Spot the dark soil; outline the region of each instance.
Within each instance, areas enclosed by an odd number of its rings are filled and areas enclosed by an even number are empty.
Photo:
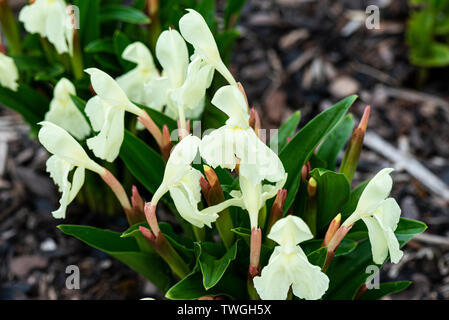
[[[302,111],[302,125],[343,97],[357,92],[360,98],[351,111],[358,121],[366,105],[372,105],[372,114],[369,128],[398,149],[407,151],[449,185],[449,109],[441,108],[432,98],[419,100],[389,93],[391,88],[413,90],[449,102],[447,87],[449,76],[448,68],[430,71],[426,81],[418,81],[419,70],[409,63],[405,35],[408,10],[406,0],[370,1],[381,6],[381,29],[367,30],[364,19],[358,26],[350,17],[364,16],[367,1],[247,0],[239,27],[242,37],[237,44],[231,67],[237,78],[244,86],[250,102],[260,113],[265,129],[275,128],[297,109]],[[27,128],[16,114],[0,108],[0,299],[137,299],[148,296],[162,298],[154,287],[123,264],[73,238],[64,235],[55,227],[62,222],[54,220],[50,213],[58,204],[57,192],[45,171],[46,154],[35,141],[29,139]],[[430,239],[413,240],[405,248],[405,257],[399,265],[387,265],[381,275],[381,281],[413,280],[413,285],[407,290],[386,299],[449,299],[449,211],[446,203],[405,171],[397,170],[394,175],[395,186],[392,195],[401,204],[403,217],[425,221]],[[81,224],[121,231],[127,227],[124,218],[94,215],[76,205],[71,205],[65,224]],[[382,155],[367,148],[363,153],[355,184],[372,176],[383,167],[395,166]],[[66,268],[70,265],[79,265],[81,273],[81,290],[66,290]]]

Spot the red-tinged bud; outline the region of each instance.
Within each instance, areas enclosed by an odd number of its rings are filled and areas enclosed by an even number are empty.
[[[225,196],[218,177],[215,171],[211,167],[204,165],[204,171],[207,181],[204,178],[200,179],[200,184],[206,199],[208,205],[212,206],[216,205],[225,201]],[[234,242],[234,233],[231,231],[234,227],[228,208],[219,213],[219,217],[216,221],[216,226],[223,242],[226,248],[230,248]]]
[[[361,299],[363,295],[367,292],[368,288],[366,284],[365,283],[361,285],[356,294],[355,299],[356,300],[357,300]]]
[[[95,97],[96,93],[91,83],[89,86],[89,90],[93,97],[94,95]]]
[[[170,156],[171,151],[173,147],[172,141],[171,140],[171,136],[167,125],[165,125],[163,126],[162,137],[161,154],[166,164]]]
[[[368,124],[371,109],[369,105],[365,109],[363,116],[359,125],[354,131],[352,136],[350,140],[340,167],[340,173],[343,173],[348,179],[350,183],[352,182],[355,172],[357,168],[361,153],[363,145],[364,139]]]
[[[172,246],[165,237],[162,233],[159,227],[157,218],[156,213],[156,206],[151,203],[146,203],[144,209],[146,218],[151,229],[150,230],[142,226],[139,227],[139,230],[153,248],[163,259],[170,267],[173,272],[180,278],[182,279],[189,274],[190,270],[188,266],[182,258]]]
[[[209,192],[211,188],[210,184],[207,181],[204,177],[201,177],[200,180],[200,184],[202,191],[203,194],[205,198],[207,203],[209,204]]]
[[[143,115],[139,117],[138,116],[138,121],[145,127],[154,138],[161,149],[162,147],[162,135],[161,131],[157,125],[155,123],[149,114],[144,110],[141,111],[143,111]]]
[[[249,109],[249,104],[246,92],[243,86],[240,82],[237,83],[238,87],[238,88],[242,93],[245,99],[248,109]]]
[[[7,54],[6,50],[2,43],[0,42],[0,53],[3,53],[5,56]],[[1,38],[0,40],[1,41]]]
[[[279,190],[275,200],[271,209],[270,215],[267,227],[267,233],[269,233],[272,227],[277,221],[283,217],[284,210],[286,198],[287,198],[287,190],[285,189],[281,189],[283,190]]]
[[[323,268],[323,272],[326,272],[331,263],[334,256],[341,242],[351,229],[353,225],[347,226],[346,227],[343,223],[340,227],[335,233],[331,240],[329,241],[327,255],[325,264]]]
[[[332,239],[339,228],[341,224],[341,214],[338,214],[332,221],[330,224],[325,236],[322,246],[323,247],[329,246],[328,245],[329,243],[331,239]]]
[[[133,209],[136,211],[144,213],[144,209],[145,203],[140,194],[136,186],[133,185],[132,188],[132,193],[131,200]]]
[[[306,182],[310,177],[310,173],[312,170],[310,162],[308,162],[303,166],[301,174],[301,180],[302,182]]]
[[[151,203],[145,203],[144,210],[147,221],[154,235],[157,237],[161,234],[159,227],[157,218],[156,213],[156,206]]]
[[[249,124],[252,129],[253,127],[253,129],[258,137],[261,138],[260,133],[261,135],[261,122],[260,117],[256,109],[255,108],[251,108],[250,113]]]
[[[198,299],[200,301],[210,301],[215,300],[215,298],[211,296],[205,296]]]
[[[260,274],[260,255],[262,243],[262,230],[259,228],[253,228],[251,235],[250,250],[250,259],[249,274],[251,279]]]
[[[318,185],[316,180],[312,177],[309,180],[307,187],[308,196],[311,197],[315,197],[315,196],[317,192],[317,187]]]

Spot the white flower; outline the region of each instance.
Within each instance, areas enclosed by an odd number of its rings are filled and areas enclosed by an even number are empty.
[[[159,73],[154,63],[152,55],[149,49],[141,42],[136,42],[129,45],[124,51],[122,55],[123,59],[136,63],[138,65],[134,69],[116,79],[118,84],[132,101],[151,107],[152,98],[145,89],[145,84],[152,80],[159,77]],[[157,107],[156,109],[160,111]]]
[[[264,206],[266,201],[276,195],[278,190],[282,188],[286,180],[285,170],[278,156],[259,139],[252,128],[248,125],[249,117],[247,103],[241,91],[234,86],[226,86],[219,89],[211,102],[230,117],[224,126],[204,137],[200,145],[200,153],[207,163],[214,168],[218,166],[232,170],[240,163],[240,184],[241,194],[234,194],[236,198],[240,198],[243,202],[243,207],[249,212],[252,228],[257,227],[258,212]],[[264,180],[276,183],[276,185],[261,185]]]
[[[195,54],[206,62],[214,67],[218,72],[222,74],[227,81],[232,85],[237,86],[236,81],[222,60],[215,40],[204,18],[199,13],[192,9],[187,9],[188,13],[186,14],[180,19],[179,24],[180,31],[185,40],[191,44],[192,44],[195,50]]]
[[[303,220],[298,217],[291,215],[276,222],[272,228],[268,237],[279,244],[275,249],[269,261],[268,265],[263,268],[261,275],[253,279],[255,288],[262,300],[286,300],[291,285],[293,294],[300,298],[310,300],[316,300],[321,298],[327,290],[329,285],[329,278],[322,272],[320,267],[311,264],[303,251],[297,244],[313,238],[313,236],[310,230]]]
[[[389,252],[390,258],[393,263],[398,263],[404,254],[400,249],[398,241],[394,233],[400,220],[401,210],[396,201],[392,198],[387,198],[391,191],[393,182],[390,173],[395,169],[388,168],[380,171],[367,185],[361,195],[355,211],[343,224],[348,227],[362,218],[368,229],[369,237],[372,249],[373,261],[378,264],[383,264]]]
[[[106,170],[89,158],[89,157],[79,143],[66,131],[60,127],[48,121],[39,123],[42,127],[39,132],[38,137],[40,142],[53,156],[48,159],[47,164],[47,170],[54,181],[58,185],[62,195],[60,202],[60,208],[53,213],[54,218],[65,218],[66,207],[71,203],[81,188],[84,182],[85,169],[89,169],[103,176]],[[69,174],[76,166],[76,169],[73,175],[72,182],[69,181]]]
[[[72,101],[70,95],[76,95],[76,90],[73,84],[67,78],[62,78],[57,84],[54,89],[54,97],[50,104],[50,109],[45,116],[45,120],[53,123],[65,129],[72,135],[79,140],[82,140],[90,134],[91,130],[87,121],[81,112]]]
[[[98,69],[92,68],[84,71],[90,74],[93,88],[98,95],[88,101],[85,111],[91,122],[93,129],[100,132],[97,136],[87,140],[87,144],[97,157],[112,162],[117,158],[124,138],[124,117],[125,111],[132,113],[139,117],[145,116],[144,111],[133,104],[126,95],[114,79],[104,72]]]
[[[187,136],[178,143],[173,150],[167,163],[164,175],[163,181],[154,195],[151,201],[155,206],[165,193],[169,192],[173,200],[178,211],[182,217],[190,223],[200,228],[206,225],[210,227],[212,222],[216,221],[218,214],[221,210],[215,210],[211,206],[206,213],[198,210],[198,204],[201,200],[201,192],[200,179],[202,176],[201,172],[193,168],[191,164],[197,155],[200,139],[193,136]]]
[[[73,36],[74,32],[72,22],[72,17],[69,13],[67,6],[64,0],[36,0],[33,4],[25,6],[20,12],[19,19],[23,23],[26,30],[31,33],[37,33],[46,38],[54,45],[59,54],[66,53],[72,55],[73,49]]]
[[[175,119],[184,117],[193,118],[199,117],[203,110],[204,106],[204,99],[206,91],[210,86],[212,81],[214,71],[212,67],[205,63],[200,59],[195,59],[189,65],[189,60],[187,46],[184,40],[181,36],[178,31],[171,29],[162,33],[159,38],[156,45],[156,55],[163,68],[162,76],[151,80],[146,86],[147,94],[150,98],[149,106],[158,110],[162,110],[164,106],[167,106],[165,113]]]
[[[19,78],[19,74],[16,66],[13,59],[11,57],[7,56],[0,51],[0,85],[13,91],[18,91],[18,84],[17,82]]]

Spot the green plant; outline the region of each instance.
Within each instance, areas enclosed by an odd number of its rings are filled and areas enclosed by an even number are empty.
[[[445,0],[413,0],[409,2],[414,8],[408,23],[407,36],[407,42],[410,48],[410,60],[412,64],[422,67],[444,67],[449,65],[449,1]]]

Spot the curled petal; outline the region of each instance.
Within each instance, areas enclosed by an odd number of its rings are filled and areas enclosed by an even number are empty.
[[[40,142],[49,152],[70,163],[75,166],[84,167],[101,175],[105,172],[103,168],[90,159],[82,147],[68,132],[56,125],[47,121],[43,122],[39,123],[42,127],[39,132],[38,137]]]
[[[213,104],[227,115],[229,118],[226,123],[227,125],[232,126],[237,126],[243,129],[249,128],[249,119],[248,106],[245,98],[241,91],[237,87],[233,86],[224,86],[219,89],[215,94],[212,100],[212,104]]]
[[[302,242],[312,239],[313,235],[306,223],[300,218],[296,216],[290,215],[286,217],[277,221],[272,227],[268,237],[282,246],[291,248]]]

